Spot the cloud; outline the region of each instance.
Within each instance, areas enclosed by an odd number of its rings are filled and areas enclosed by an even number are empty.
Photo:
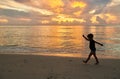
[[[112,0],[107,6],[107,8],[106,6],[104,12],[106,13],[110,13],[114,14],[118,16],[120,15],[120,8],[119,10],[120,6],[120,0]]]
[[[106,21],[101,18],[102,17],[97,16],[96,19],[97,22],[98,20],[99,24],[106,24]]]
[[[5,1],[1,0],[3,1],[0,0],[0,8],[7,9],[20,11],[29,12],[31,11],[38,12],[41,14],[46,15],[52,15],[53,13],[44,9],[37,8],[29,6],[27,6],[23,4],[16,2],[13,0],[3,0]]]
[[[115,6],[120,5],[120,0],[111,0],[110,4],[107,5],[109,6]]]
[[[32,0],[15,0],[15,1],[23,3],[30,2]]]
[[[3,17],[5,16],[7,19],[9,16],[8,22],[11,18],[13,20],[9,21],[13,23],[15,22],[14,19],[19,19],[17,20],[22,21],[30,22],[30,24],[41,23],[54,23],[58,22],[59,23],[64,21],[67,22],[74,22],[80,24],[80,23],[89,24],[102,23],[106,24],[108,23],[112,23],[113,20],[115,24],[116,23],[119,23],[120,21],[117,20],[119,16],[120,19],[120,8],[119,10],[120,4],[120,0],[0,0],[0,16]],[[114,20],[110,19],[114,17]],[[20,22],[22,23],[24,22]]]
[[[40,8],[44,9],[43,8],[47,10],[49,10],[53,12],[58,12],[58,13],[62,12],[64,4],[63,0],[26,0],[20,1],[22,0],[15,0],[18,2],[23,3],[30,6]]]
[[[26,15],[26,17],[29,16],[29,13],[28,13],[21,11],[14,10],[6,9],[1,9],[0,11],[0,15],[2,15],[10,17],[20,17],[18,16],[22,17],[21,16],[25,17]]]

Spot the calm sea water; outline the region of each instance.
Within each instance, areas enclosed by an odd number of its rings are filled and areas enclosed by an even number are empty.
[[[81,57],[86,57],[89,53],[90,52],[88,42],[82,36],[83,34],[86,35],[89,33],[93,33],[94,35],[94,39],[99,42],[103,43],[104,45],[103,47],[98,45],[96,45],[97,49],[97,53],[98,57],[109,58],[107,57],[114,58],[120,58],[120,25],[116,26],[0,26],[0,54],[22,54],[43,55],[47,55],[62,56]]]

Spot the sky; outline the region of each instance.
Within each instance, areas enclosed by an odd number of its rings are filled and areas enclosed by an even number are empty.
[[[9,25],[10,24],[27,25],[44,24],[66,24],[70,25],[83,24],[120,24],[120,19],[119,21],[120,15],[120,0],[0,0],[0,24],[5,24]]]

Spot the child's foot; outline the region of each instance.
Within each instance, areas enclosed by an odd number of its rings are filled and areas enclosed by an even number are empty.
[[[98,65],[99,63],[100,62],[96,62],[95,65]]]
[[[83,60],[83,64],[84,62],[86,65],[87,62]]]

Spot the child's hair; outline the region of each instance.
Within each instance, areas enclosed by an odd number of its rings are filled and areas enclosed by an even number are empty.
[[[86,36],[89,38],[93,38],[93,33],[92,35],[91,33]]]

